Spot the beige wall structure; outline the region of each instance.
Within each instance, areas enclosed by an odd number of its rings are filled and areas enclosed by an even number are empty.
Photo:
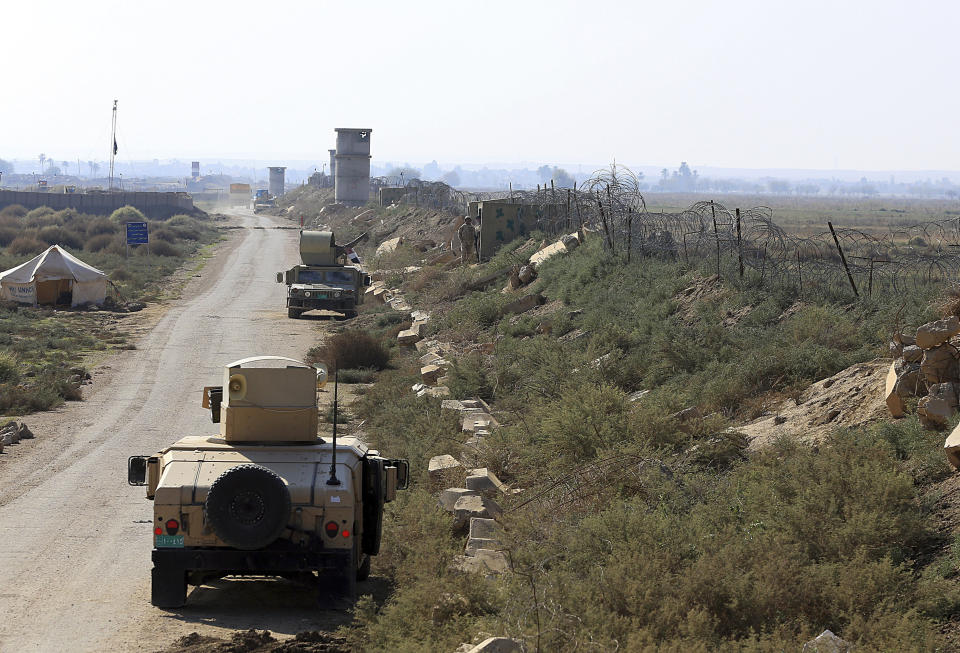
[[[533,204],[525,204],[508,200],[485,200],[470,202],[468,206],[468,214],[473,217],[475,226],[479,223],[480,239],[479,255],[481,259],[489,259],[503,245],[538,229],[541,217],[551,217],[561,214],[561,205],[547,204],[543,205]]]

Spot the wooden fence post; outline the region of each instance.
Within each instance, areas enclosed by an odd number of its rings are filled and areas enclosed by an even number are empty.
[[[833,226],[832,222],[828,221],[828,226],[832,235],[839,253],[850,284],[855,296],[859,298],[859,294],[856,287],[852,274],[849,268],[844,254]]]
[[[711,199],[711,208],[716,244],[716,263],[717,275],[718,281],[721,277],[720,270],[720,245],[717,222],[716,219],[714,202]]]

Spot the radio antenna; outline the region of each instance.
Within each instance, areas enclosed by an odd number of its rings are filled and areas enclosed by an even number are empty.
[[[339,485],[342,483],[337,479],[336,472],[337,431],[338,415],[338,367],[335,362],[334,398],[333,405],[332,451],[332,458],[330,470],[330,476],[326,484],[329,485]]]

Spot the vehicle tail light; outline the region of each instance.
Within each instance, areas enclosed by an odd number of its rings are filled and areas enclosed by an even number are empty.
[[[350,531],[345,529],[344,531],[343,529],[342,535],[344,538],[348,538],[350,535]]]
[[[332,538],[336,537],[339,531],[339,525],[333,521],[329,521],[325,526],[325,531],[328,537]]]
[[[162,531],[161,527],[157,526],[154,530],[155,535],[162,535]]]
[[[179,532],[180,525],[178,521],[173,519],[169,519],[165,524],[168,535],[175,535]]]

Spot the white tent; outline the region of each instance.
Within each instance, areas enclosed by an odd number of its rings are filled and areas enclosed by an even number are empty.
[[[0,287],[4,299],[30,304],[49,304],[64,303],[68,295],[71,307],[87,303],[102,304],[106,296],[107,275],[81,261],[56,245],[52,245],[44,252],[32,259],[18,266],[0,273]]]

